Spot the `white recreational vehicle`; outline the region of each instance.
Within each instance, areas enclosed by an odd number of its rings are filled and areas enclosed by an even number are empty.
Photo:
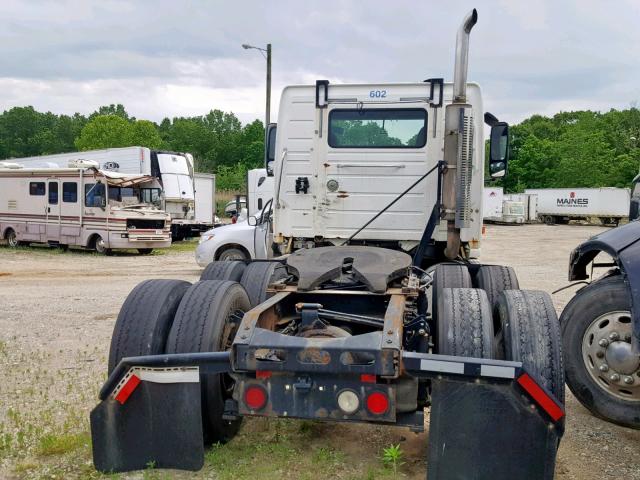
[[[81,160],[97,162],[99,169],[126,174],[145,175],[150,177],[142,193],[145,201],[156,204],[161,209],[170,214],[172,219],[172,233],[174,240],[193,236],[212,227],[214,223],[198,221],[197,209],[208,211],[213,209],[213,196],[196,197],[194,185],[194,161],[191,154],[152,150],[145,147],[134,146],[122,148],[114,148],[13,159],[10,162],[16,162],[27,168],[56,167],[65,167],[69,161]],[[199,198],[204,202],[198,205]]]
[[[24,243],[42,243],[64,247],[79,246],[107,254],[114,249],[135,249],[144,254],[150,253],[153,249],[169,247],[171,243],[171,216],[144,199],[146,190],[139,187],[153,180],[146,175],[131,175],[100,170],[88,162],[71,162],[68,168],[24,168],[17,163],[0,162],[0,238],[6,240],[11,247]]]

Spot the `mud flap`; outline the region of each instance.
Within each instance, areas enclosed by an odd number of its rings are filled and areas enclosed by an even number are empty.
[[[469,381],[443,378],[433,380],[429,435],[428,479],[489,479],[493,480],[510,479],[552,479],[554,475],[556,452],[564,424],[554,422],[524,394],[514,382]]]
[[[171,468],[187,470],[199,470],[204,464],[204,452],[201,407],[201,392],[200,383],[156,383],[142,380],[125,399],[123,403],[110,396],[101,402],[90,414],[94,466],[101,472],[120,472],[149,468]]]

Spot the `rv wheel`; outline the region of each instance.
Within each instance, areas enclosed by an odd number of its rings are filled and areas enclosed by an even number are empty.
[[[154,249],[150,248],[140,248],[136,250],[138,251],[138,253],[142,255],[148,255],[152,253]]]
[[[123,357],[159,354],[165,353],[166,340],[174,318],[175,313],[184,294],[190,286],[189,282],[178,280],[170,280],[154,279],[142,282],[133,289],[126,299],[117,318],[112,337],[109,355],[108,370],[110,374]]]
[[[564,372],[562,358],[562,351],[559,321],[550,296],[546,292],[538,291],[514,290],[505,290],[498,297],[497,312],[501,328],[498,337],[498,350],[503,354],[506,360],[518,361],[522,363],[528,374],[555,396],[560,403],[564,405]]]
[[[104,240],[101,236],[97,235],[96,235],[93,242],[93,246],[97,253],[105,255],[111,255],[112,251],[112,250],[106,247],[106,244]]]
[[[251,307],[247,294],[242,286],[236,282],[210,280],[197,282],[187,290],[177,310],[167,343],[166,353],[187,353],[225,351],[230,349],[243,316]],[[204,441],[208,444],[219,442],[225,443],[235,436],[241,424],[241,418],[234,420],[227,420],[223,418],[226,399],[231,401],[235,383],[229,374],[202,375],[202,406]]]
[[[5,235],[5,240],[6,238],[9,247],[14,248],[18,247],[19,245],[19,241],[18,243],[16,232],[12,229],[8,229]]]
[[[436,308],[438,315],[437,336],[436,340],[439,354],[478,358],[494,358],[494,346],[493,323],[490,304],[485,291],[480,289],[464,288],[444,288],[439,294]]]

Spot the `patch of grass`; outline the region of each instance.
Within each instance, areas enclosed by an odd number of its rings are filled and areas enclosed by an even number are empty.
[[[196,247],[197,247],[199,238],[195,238],[193,239],[185,240],[177,242],[173,242],[170,248],[166,249],[158,250],[154,251],[154,255],[156,252],[161,253],[170,253],[191,252],[195,251]]]
[[[14,469],[14,472],[18,474],[22,474],[35,469],[39,467],[39,464],[30,462],[23,462],[17,464]]]
[[[339,465],[345,462],[345,456],[344,452],[338,451],[330,447],[321,447],[313,451],[312,458],[312,463],[322,467],[326,468]]]
[[[66,433],[61,435],[49,434],[45,435],[38,440],[37,452],[39,455],[44,456],[58,455],[74,451],[90,443],[89,435],[86,433]]]

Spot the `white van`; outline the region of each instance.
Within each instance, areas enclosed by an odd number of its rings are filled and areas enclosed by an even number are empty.
[[[136,249],[144,255],[156,248],[165,248],[171,246],[171,216],[150,203],[143,201],[143,191],[139,186],[152,180],[146,175],[129,175],[99,170],[94,167],[87,167],[26,169],[14,163],[0,162],[0,238],[6,240],[11,247],[24,243],[40,243],[64,247],[79,246],[107,254],[114,249]]]

